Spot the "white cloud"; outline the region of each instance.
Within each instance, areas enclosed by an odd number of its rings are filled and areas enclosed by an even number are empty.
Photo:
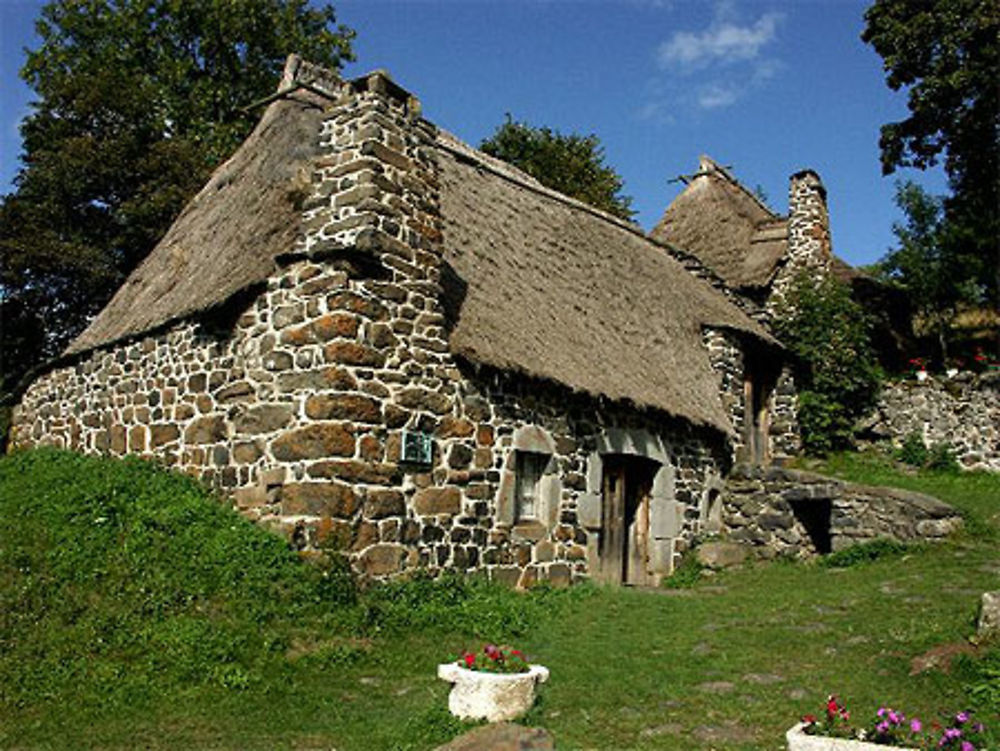
[[[655,49],[655,60],[658,68],[663,72],[656,88],[669,93],[672,107],[702,110],[716,110],[731,106],[744,98],[752,91],[763,86],[781,70],[782,64],[770,50],[777,41],[783,14],[775,12],[766,12],[753,19],[740,19],[735,0],[720,0],[714,6],[712,19],[704,29],[677,30]],[[649,117],[661,108],[655,100],[646,104],[637,114],[641,117]]]
[[[740,26],[717,19],[703,32],[677,31],[657,49],[657,59],[663,68],[678,66],[682,68],[694,69],[715,63],[727,63],[752,60],[758,57],[762,48],[775,39],[777,27],[782,17],[779,13],[766,13],[750,26]]]
[[[700,88],[697,94],[697,103],[700,108],[705,109],[714,109],[726,107],[735,103],[739,98],[739,91],[733,87],[719,82],[714,82]]]

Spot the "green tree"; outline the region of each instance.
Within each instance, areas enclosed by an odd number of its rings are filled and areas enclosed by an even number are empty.
[[[494,134],[480,143],[480,149],[486,153],[516,166],[546,186],[623,219],[630,220],[635,213],[631,208],[631,198],[621,194],[624,183],[615,170],[604,163],[604,152],[597,135],[564,134],[546,127],[536,127],[515,121],[508,115],[505,123],[497,128]]]
[[[948,358],[950,325],[961,303],[977,303],[977,281],[978,257],[962,251],[967,247],[953,236],[944,218],[943,199],[927,194],[918,184],[904,180],[896,185],[896,203],[905,215],[905,223],[894,223],[893,230],[899,244],[878,263],[877,274],[882,278],[898,284],[906,291],[917,317],[920,328],[933,333],[938,342],[941,363]]]
[[[861,37],[883,58],[888,84],[893,90],[907,89],[910,117],[882,126],[880,142],[883,173],[890,174],[898,167],[910,166],[922,169],[935,165],[942,157],[952,193],[944,205],[952,246],[961,245],[980,259],[979,281],[1000,305],[1000,85],[1000,5],[994,0],[877,0],[865,13],[866,27]]]
[[[287,55],[293,52],[334,69],[351,58],[352,31],[336,25],[332,6],[311,7],[306,0],[64,0],[47,3],[35,27],[42,44],[28,53],[21,75],[37,95],[31,112],[21,124],[23,166],[15,181],[16,190],[0,206],[0,292],[3,358],[0,389],[7,393],[28,368],[58,353],[106,302],[125,276],[146,256],[187,201],[221,160],[230,154],[252,128],[257,114],[242,112],[241,107],[274,90]]]
[[[869,323],[861,307],[851,299],[851,288],[829,275],[818,279],[804,272],[795,279],[776,313],[774,328],[779,338],[796,359],[796,384],[798,388],[798,414],[804,448],[808,453],[821,454],[851,446],[855,423],[875,406],[882,377],[870,346]]]

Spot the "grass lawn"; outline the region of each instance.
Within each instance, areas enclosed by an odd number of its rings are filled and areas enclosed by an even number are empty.
[[[777,562],[728,571],[681,590],[578,589],[518,594],[469,581],[418,582],[370,591],[353,600],[333,568],[305,564],[203,495],[194,484],[156,472],[138,462],[98,461],[53,451],[0,459],[0,748],[425,749],[443,742],[464,729],[445,710],[448,686],[434,678],[436,663],[485,639],[514,643],[553,671],[527,721],[550,729],[560,749],[783,749],[783,733],[802,713],[819,713],[827,694],[838,693],[861,725],[884,703],[926,720],[971,706],[969,687],[983,684],[982,660],[957,659],[948,675],[936,669],[910,676],[911,660],[938,645],[962,643],[972,634],[980,592],[1000,588],[1000,476],[905,474],[876,459],[841,456],[816,469],[868,484],[892,484],[934,494],[966,511],[970,530],[946,544],[919,548],[847,568]],[[982,694],[973,709],[986,724],[1000,726],[999,690]]]

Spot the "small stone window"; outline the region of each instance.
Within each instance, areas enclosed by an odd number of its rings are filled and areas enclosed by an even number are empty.
[[[540,507],[541,482],[550,458],[547,454],[517,450],[515,462],[515,522],[538,519]]]
[[[533,425],[526,425],[516,429],[513,434],[509,451],[505,455],[496,501],[496,519],[498,524],[511,527],[520,539],[539,539],[553,529],[557,523],[562,490],[562,485],[559,473],[559,463],[556,459],[554,441],[545,429]]]

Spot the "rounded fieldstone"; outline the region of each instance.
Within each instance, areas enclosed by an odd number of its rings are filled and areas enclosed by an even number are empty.
[[[262,404],[250,408],[234,419],[234,426],[237,433],[251,435],[274,432],[286,426],[291,422],[293,415],[292,405],[286,404]]]
[[[418,491],[413,497],[413,508],[418,515],[457,514],[461,511],[461,491],[455,487],[429,487]]]
[[[394,516],[401,516],[405,514],[405,501],[402,493],[394,490],[369,490],[363,506],[363,513],[365,517],[372,519],[379,519]]]
[[[224,417],[217,415],[210,415],[195,419],[187,428],[184,434],[185,442],[189,444],[209,444],[227,439],[227,432]]]
[[[305,407],[306,415],[313,419],[342,419],[368,423],[378,423],[381,419],[381,409],[379,404],[375,399],[357,394],[322,395],[310,396],[306,401]]]
[[[321,458],[331,456],[353,456],[355,447],[355,439],[352,431],[343,425],[335,424],[314,424],[281,435],[271,443],[271,453],[280,461]]]
[[[281,490],[281,508],[283,516],[309,515],[347,518],[354,514],[359,505],[358,500],[352,489],[348,486],[330,482],[320,483],[294,483],[283,486]]]
[[[359,556],[357,560],[357,566],[362,573],[371,576],[383,576],[401,571],[407,555],[407,550],[404,546],[392,543],[379,543],[366,548]]]

